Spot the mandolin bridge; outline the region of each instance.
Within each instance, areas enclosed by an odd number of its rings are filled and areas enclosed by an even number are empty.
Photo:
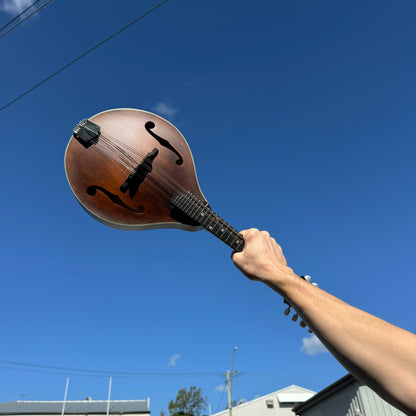
[[[129,194],[132,199],[138,191],[139,187],[146,177],[148,173],[152,171],[153,167],[152,165],[154,160],[159,152],[157,148],[155,148],[150,152],[149,152],[143,160],[134,170],[128,177],[120,187],[120,191],[124,193],[129,189]]]

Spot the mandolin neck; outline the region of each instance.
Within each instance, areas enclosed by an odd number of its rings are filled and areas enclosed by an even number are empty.
[[[242,251],[244,246],[244,240],[241,234],[240,234],[219,216],[209,208],[207,204],[201,201],[189,191],[185,193],[185,194],[173,197],[170,202],[173,206],[181,211],[199,224],[208,231],[225,243],[235,251],[238,252]]]

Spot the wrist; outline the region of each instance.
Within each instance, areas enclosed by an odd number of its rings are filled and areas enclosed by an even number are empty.
[[[279,269],[269,274],[268,278],[266,279],[265,283],[284,297],[286,298],[293,290],[302,279],[289,267],[285,266],[286,267],[279,267]]]

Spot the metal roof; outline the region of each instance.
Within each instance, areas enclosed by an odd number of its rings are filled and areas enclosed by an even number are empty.
[[[357,381],[354,376],[349,373],[343,377],[321,391],[319,392],[308,400],[294,407],[293,411],[297,413],[304,411],[310,408],[310,407],[335,394],[340,390],[353,383]]]
[[[293,410],[296,414],[303,415],[358,415],[356,414],[371,416],[400,416],[405,414],[384,400],[370,388],[359,381],[352,374],[348,374],[327,387],[305,402],[294,407]]]
[[[11,402],[0,403],[0,415],[13,415],[58,414],[62,414],[63,401],[13,401]],[[65,401],[65,414],[106,414],[107,410],[108,401],[104,400],[103,401],[86,400],[82,401]],[[150,413],[149,406],[149,400],[110,400],[109,414],[127,414]]]

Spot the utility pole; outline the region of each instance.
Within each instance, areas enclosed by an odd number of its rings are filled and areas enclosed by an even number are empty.
[[[232,381],[232,375],[230,378],[230,372],[228,369],[226,374],[227,376],[228,395],[228,403],[229,415],[232,416],[232,385],[231,387]]]
[[[69,377],[67,377],[65,391],[64,396],[64,400],[63,402],[61,416],[64,416],[65,410],[65,408],[67,397],[69,382]]]
[[[107,403],[107,407],[106,416],[109,416],[110,404],[111,391],[112,383],[112,377],[109,378],[108,396]]]
[[[233,350],[232,366],[232,370],[231,371],[227,370],[226,377],[227,377],[228,395],[228,402],[229,416],[232,416],[232,383],[233,377],[237,372],[238,371],[234,371],[234,363],[235,353],[238,348],[239,347],[234,347]]]

